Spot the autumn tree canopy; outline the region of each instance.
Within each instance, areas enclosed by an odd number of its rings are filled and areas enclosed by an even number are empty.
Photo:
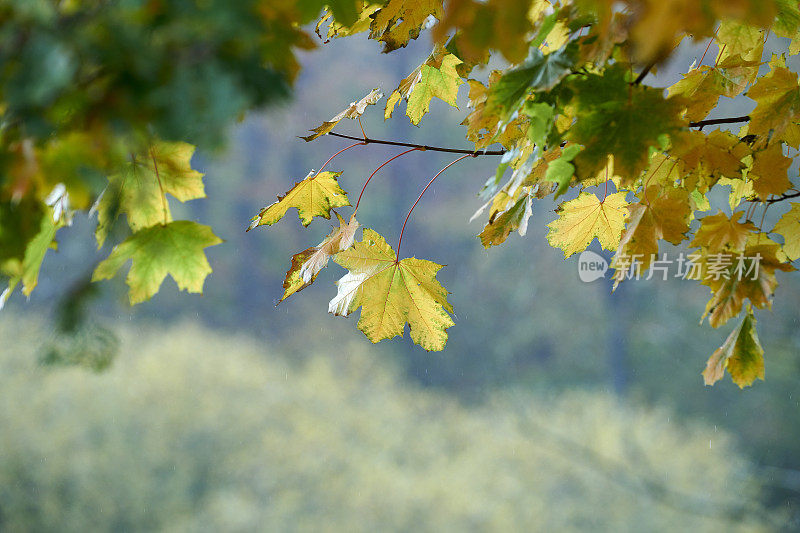
[[[800,147],[800,82],[786,60],[800,53],[800,8],[792,0],[551,0],[375,0],[268,0],[191,2],[178,0],[31,2],[18,0],[0,6],[3,176],[0,180],[0,271],[9,282],[2,301],[19,285],[26,295],[35,288],[40,265],[77,210],[97,213],[97,244],[111,249],[94,273],[93,280],[112,278],[130,262],[127,278],[132,304],[151,298],[170,274],[181,289],[199,293],[211,268],[203,249],[221,242],[207,225],[173,219],[169,202],[204,197],[203,176],[190,166],[194,148],[220,145],[226,124],[289,93],[299,67],[294,53],[365,32],[389,53],[420,37],[433,43],[429,55],[390,91],[364,87],[364,98],[342,108],[331,102],[332,119],[309,125],[308,143],[326,135],[353,140],[255,216],[248,229],[275,224],[296,210],[303,225],[335,214],[340,224],[323,241],[291,257],[282,300],[311,285],[331,260],[346,269],[328,311],[341,316],[360,311],[358,326],[373,343],[402,334],[409,323],[411,339],[427,350],[443,350],[453,319],[446,289],[435,278],[441,264],[401,255],[405,226],[429,186],[453,165],[468,167],[471,157],[496,157],[497,171],[480,192],[486,202],[476,215],[486,221],[479,240],[487,248],[502,244],[513,231],[524,235],[536,204],[546,198],[560,203],[546,238],[567,257],[585,250],[594,239],[612,252],[615,283],[658,266],[660,240],[689,249],[685,277],[706,285],[712,292],[703,316],[714,329],[738,317],[727,340],[711,357],[703,374],[707,385],[720,380],[726,370],[740,387],[764,376],[763,352],[756,334],[754,309],[770,308],[778,271],[791,271],[800,254],[800,202],[792,165]],[[454,153],[454,160],[433,177],[410,209],[394,247],[375,230],[361,227],[355,215],[370,180],[380,169],[408,152],[434,150]],[[453,106],[463,85],[470,102],[463,121],[468,147],[419,146],[396,139],[373,139],[360,127],[354,136],[336,130],[342,121],[359,126],[362,114],[382,112],[387,121],[404,111],[411,123],[425,127],[424,116],[439,100]],[[398,153],[367,177],[356,201],[339,184],[349,150],[378,143],[398,146]],[[648,86],[648,75],[669,59],[684,39],[707,44],[706,52],[677,83],[668,88]],[[746,97],[754,108],[747,116],[719,116],[720,101]],[[710,192],[730,186],[728,210],[711,210]],[[766,209],[783,210],[775,227],[764,227]],[[107,243],[123,214],[129,234]],[[765,53],[765,42],[772,36],[785,53]],[[275,176],[277,193],[287,177]]]

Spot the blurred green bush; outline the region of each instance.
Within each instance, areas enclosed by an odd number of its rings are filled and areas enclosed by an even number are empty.
[[[332,353],[314,353],[298,364],[245,337],[213,333],[188,323],[165,330],[141,328],[122,333],[122,354],[109,371],[100,375],[77,368],[36,366],[35,352],[45,335],[40,325],[6,318],[0,326],[0,522],[2,531],[319,531],[477,530],[740,531],[769,530],[776,519],[759,507],[760,488],[748,465],[721,432],[675,421],[670,412],[629,406],[604,393],[579,391],[550,398],[509,390],[480,406],[467,408],[448,396],[411,386],[391,365],[344,344]]]

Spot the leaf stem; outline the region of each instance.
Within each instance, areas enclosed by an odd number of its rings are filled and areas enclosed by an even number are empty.
[[[360,144],[378,144],[416,148],[423,150],[439,152],[466,154],[475,157],[486,155],[501,156],[507,153],[505,150],[492,150],[478,151],[425,145],[385,140],[366,138],[362,139],[357,137],[331,132],[330,131],[327,135],[348,139],[361,141]]]
[[[366,145],[367,143],[362,141],[348,146],[345,148],[333,154],[320,168],[315,174],[315,177],[320,174],[330,161],[343,152],[348,150],[356,146],[362,145]]]
[[[159,187],[162,206],[164,220],[163,224],[166,225],[168,224],[168,209],[165,195],[159,171],[157,161],[152,147],[151,145],[150,152],[150,156],[153,162],[154,171],[157,181]]]
[[[478,157],[473,154],[467,154],[460,157],[450,163],[437,172],[424,188],[417,199],[412,206],[407,215],[402,226],[396,250],[396,262],[399,262],[399,253],[404,231],[407,223],[414,209],[430,186],[438,177],[440,175],[451,166],[460,161],[468,157]]]
[[[361,129],[364,139],[366,140],[367,138],[362,122],[360,115],[358,118],[359,125]]]
[[[374,175],[385,166],[392,161],[410,152],[415,151],[422,151],[425,149],[416,147],[407,150],[391,158],[378,167],[367,179],[364,184],[359,195],[359,196],[352,215],[353,217],[357,213],[360,203],[361,199],[368,184]]]

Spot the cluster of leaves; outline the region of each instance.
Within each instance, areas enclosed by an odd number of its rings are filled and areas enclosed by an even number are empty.
[[[387,120],[402,101],[411,123],[420,124],[434,97],[455,107],[460,85],[469,86],[469,112],[462,123],[477,155],[504,155],[483,191],[489,218],[479,238],[486,248],[503,243],[514,230],[524,235],[536,201],[577,191],[577,198],[562,202],[547,238],[568,257],[585,249],[594,238],[617,255],[613,264],[622,281],[627,257],[641,257],[641,269],[650,267],[661,240],[697,249],[694,276],[713,291],[705,313],[714,328],[748,309],[743,323],[710,362],[705,381],[714,383],[726,368],[741,387],[763,376],[763,358],[750,309],[768,308],[777,283],[774,272],[793,270],[791,262],[800,258],[800,204],[794,204],[773,229],[752,222],[754,210],[798,195],[787,172],[800,145],[800,83],[783,56],[762,57],[768,35],[789,39],[787,54],[800,54],[800,8],[792,0],[624,0],[467,0],[446,3],[441,0],[249,0],[244,2],[165,0],[32,2],[17,0],[0,5],[0,144],[0,274],[9,280],[0,305],[19,283],[27,295],[35,288],[42,260],[76,209],[97,213],[99,247],[111,236],[117,244],[94,271],[93,280],[112,278],[128,261],[131,304],[151,298],[169,273],[181,289],[199,293],[210,268],[203,249],[221,242],[206,225],[173,219],[167,194],[182,202],[205,196],[200,174],[190,167],[193,145],[217,146],[229,122],[286,94],[299,68],[294,52],[316,46],[303,25],[318,19],[316,34],[327,40],[366,32],[390,53],[429,31],[434,46],[429,56],[390,93],[383,112]],[[366,229],[357,241],[356,207],[348,220],[335,210],[351,204],[335,173],[319,169],[257,215],[250,227],[274,224],[295,206],[304,225],[335,212],[341,225],[320,243],[293,256],[282,300],[310,285],[331,259],[347,269],[329,311],[346,316],[361,307],[359,326],[373,342],[402,334],[408,322],[413,340],[430,351],[443,349],[452,320],[446,290],[435,280],[439,264],[400,256],[392,249],[378,233]],[[644,85],[643,80],[686,37],[716,45],[716,58],[702,58],[669,90]],[[344,118],[357,119],[383,96],[376,89],[304,137],[308,142],[330,133]],[[749,116],[726,120],[707,120],[721,98],[749,97],[757,106]],[[717,186],[731,186],[730,212],[704,216],[695,232],[690,225],[698,212],[709,210],[708,194]],[[743,280],[719,273],[719,263],[736,269],[737,257],[760,257],[759,275]],[[130,231],[126,238],[111,230],[122,214]],[[742,123],[738,133],[705,127],[726,123]],[[504,71],[487,68],[492,55],[506,63]]]
[[[283,0],[210,1],[200,2],[177,0],[108,2],[83,0],[49,1],[10,0],[0,6],[0,276],[9,280],[0,307],[19,283],[27,296],[34,289],[46,250],[56,247],[56,234],[71,222],[73,211],[90,211],[98,215],[97,242],[101,248],[120,214],[125,214],[131,233],[96,270],[94,279],[110,278],[129,258],[134,262],[128,277],[132,304],[151,297],[170,273],[182,289],[199,292],[210,269],[202,249],[220,242],[207,226],[187,221],[172,221],[166,194],[183,201],[204,197],[201,175],[189,166],[194,142],[210,149],[222,144],[227,127],[247,110],[284,98],[300,68],[294,51],[315,47],[312,37],[300,27],[317,19],[326,2]],[[340,2],[341,8],[330,5],[338,19],[349,24],[355,22],[355,3]],[[113,231],[115,244],[125,236]]]
[[[469,85],[469,112],[463,123],[475,157],[489,154],[487,147],[498,143],[503,147],[501,164],[480,193],[488,200],[475,215],[490,214],[479,239],[486,248],[503,243],[514,230],[524,235],[536,200],[559,199],[558,218],[549,224],[548,241],[568,257],[584,250],[596,237],[603,248],[614,251],[615,282],[624,281],[630,257],[639,258],[637,269],[646,270],[657,260],[660,240],[694,249],[691,277],[710,287],[712,294],[704,315],[715,328],[746,311],[742,322],[709,361],[704,375],[707,385],[718,381],[726,368],[736,383],[743,387],[764,376],[763,351],[756,336],[753,309],[769,308],[777,282],[774,272],[795,270],[791,262],[800,258],[800,203],[793,203],[773,229],[752,221],[755,210],[798,196],[788,172],[800,143],[800,82],[782,54],[764,58],[764,43],[770,34],[789,39],[787,54],[800,54],[800,10],[797,3],[784,0],[723,2],[570,0],[412,2],[392,0],[385,2],[364,2],[354,24],[345,24],[326,11],[316,30],[331,39],[363,32],[384,43],[385,52],[404,46],[429,26],[435,47],[428,58],[390,93],[383,112],[387,120],[403,100],[411,123],[419,125],[434,97],[455,106],[459,86]],[[286,278],[284,299],[312,283],[329,258],[348,269],[328,310],[345,315],[362,306],[359,328],[374,342],[401,334],[409,322],[412,340],[428,350],[443,349],[452,320],[446,292],[434,277],[441,265],[413,258],[401,260],[375,231],[365,229],[359,242],[354,212],[349,224],[335,211],[342,224],[318,246],[296,254]],[[274,223],[291,207],[297,207],[304,226],[315,216],[330,217],[333,210],[350,204],[335,180],[339,173],[313,171],[292,190],[254,218],[251,227]],[[644,85],[647,74],[670,55],[682,38],[715,44],[716,57],[704,56],[674,85],[666,89]],[[742,94],[757,104],[750,116],[708,120],[722,97],[735,98]],[[356,118],[379,97],[375,91],[305,137],[308,142],[331,130],[342,117]],[[730,186],[729,211],[697,217],[710,209],[709,192],[721,186]],[[751,277],[736,276],[744,257],[760,260]],[[499,55],[510,64],[506,70],[487,70],[491,55]],[[736,134],[718,126],[739,123]],[[561,196],[576,190],[576,198],[562,202]],[[379,142],[364,135],[363,144]]]

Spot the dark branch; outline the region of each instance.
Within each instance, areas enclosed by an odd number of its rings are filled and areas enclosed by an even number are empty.
[[[417,148],[424,151],[431,151],[471,155],[475,157],[486,155],[499,156],[505,155],[507,151],[501,150],[496,150],[478,151],[463,149],[441,147],[400,142],[367,138],[356,137],[333,132],[329,132],[328,135],[357,141],[361,141],[365,144],[379,144],[412,148]]]
[[[696,122],[690,122],[688,127],[698,127],[702,129],[704,126],[720,124],[725,124],[747,122],[751,120],[751,117],[747,115],[743,116],[726,118],[704,120]]]
[[[650,72],[655,65],[655,63],[650,63],[641,71],[637,78],[633,81],[632,85],[639,85],[643,80]]]
[[[786,193],[780,196],[773,198],[765,200],[766,203],[770,204],[787,200],[788,199],[800,197],[800,191],[796,192]]]

